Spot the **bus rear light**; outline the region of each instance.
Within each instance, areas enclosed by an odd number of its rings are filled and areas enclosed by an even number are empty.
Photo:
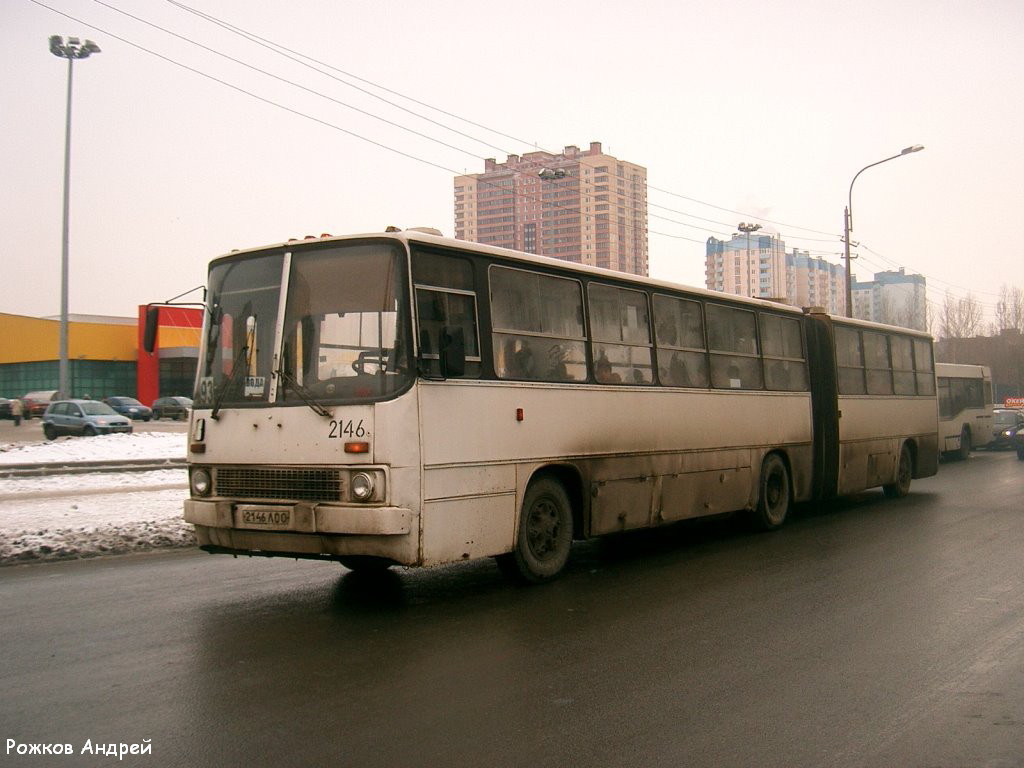
[[[516,421],[520,422],[524,421],[525,417],[524,410],[523,408],[516,408]]]
[[[344,443],[344,450],[346,453],[361,454],[365,454],[369,453],[369,443],[364,441],[353,441]]]

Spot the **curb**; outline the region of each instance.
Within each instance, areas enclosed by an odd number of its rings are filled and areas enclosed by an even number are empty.
[[[96,472],[138,472],[162,469],[187,468],[186,458],[173,459],[106,460],[102,461],[80,461],[14,464],[0,464],[0,478],[9,478],[77,474]]]

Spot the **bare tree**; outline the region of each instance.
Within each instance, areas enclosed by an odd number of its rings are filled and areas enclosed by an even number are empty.
[[[947,292],[942,306],[939,312],[939,331],[940,337],[949,339],[968,338],[980,335],[983,329],[983,314],[981,304],[969,292],[964,298],[957,298]]]
[[[1024,333],[1024,293],[1019,287],[1003,284],[1000,293],[1000,297],[996,305],[995,316],[995,324],[997,331],[1007,329],[1016,329]]]

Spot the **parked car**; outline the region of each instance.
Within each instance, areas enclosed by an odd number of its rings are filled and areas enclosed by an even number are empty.
[[[12,419],[11,400],[7,398],[0,398],[0,419]]]
[[[193,402],[190,398],[179,396],[160,397],[154,401],[152,408],[152,414],[154,419],[169,418],[176,420],[187,419],[193,404]]]
[[[57,390],[45,390],[43,391],[33,391],[28,393],[21,398],[24,408],[24,414],[25,418],[30,418],[43,414],[57,393]]]
[[[113,433],[131,433],[133,429],[131,420],[115,411],[107,404],[99,401],[75,399],[52,401],[43,416],[43,431],[46,438],[52,440],[61,435],[82,435],[86,436]]]
[[[986,447],[993,450],[1014,448],[1015,438],[1018,433],[1024,431],[1024,412],[1014,409],[996,408],[993,412],[993,430],[992,439]]]
[[[141,402],[134,398],[123,396],[107,397],[102,401],[111,406],[117,412],[133,420],[142,420],[148,422],[152,417],[152,412],[151,408],[142,404]]]

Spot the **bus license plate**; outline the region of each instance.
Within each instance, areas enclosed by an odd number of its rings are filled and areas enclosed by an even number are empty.
[[[238,505],[235,512],[235,526],[241,528],[291,530],[293,526],[293,511],[291,507],[283,506],[251,505]]]

